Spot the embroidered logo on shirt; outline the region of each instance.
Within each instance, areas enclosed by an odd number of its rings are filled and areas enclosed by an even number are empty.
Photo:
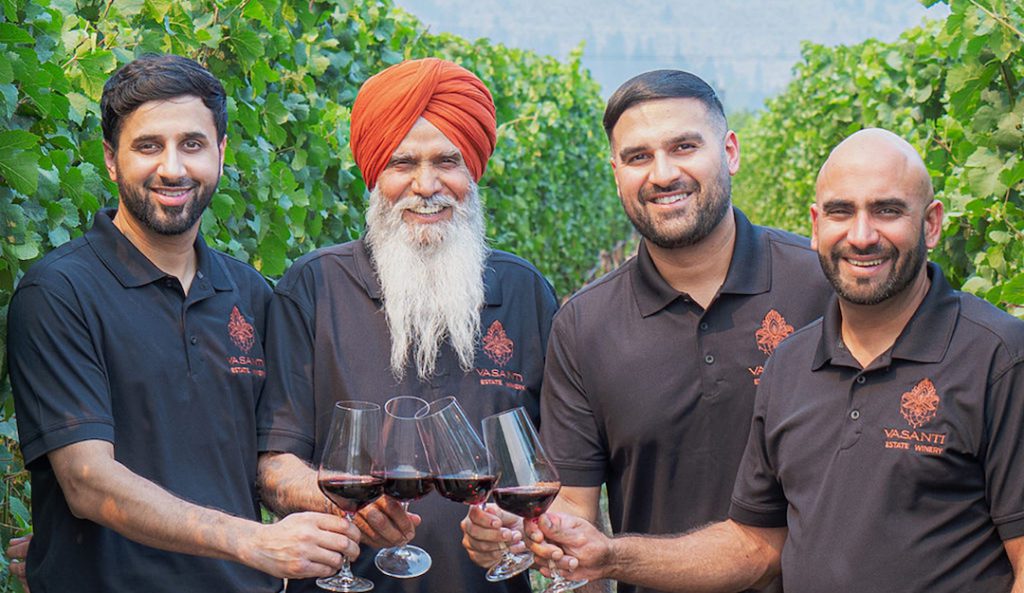
[[[795,330],[776,309],[771,309],[766,314],[759,329],[755,333],[755,338],[758,349],[767,356],[771,356],[777,346]],[[754,384],[758,385],[764,369],[764,365],[758,365],[754,367],[748,367],[748,372],[752,375]]]
[[[514,350],[514,343],[507,335],[500,321],[495,320],[488,329],[486,334],[483,338],[483,350],[494,363],[503,367],[511,360]]]
[[[911,429],[890,428],[882,428],[885,439],[885,448],[912,451],[928,455],[942,455],[945,449],[947,433],[941,433],[924,431],[918,429],[934,419],[939,409],[940,399],[935,386],[929,378],[924,378],[910,390],[900,395],[899,412]]]
[[[787,337],[794,332],[794,328],[786,322],[783,316],[774,309],[771,309],[764,317],[761,328],[755,334],[757,344],[759,349],[764,353],[769,356],[773,353],[774,349]]]
[[[229,335],[233,343],[244,352],[248,353],[254,345],[255,339],[255,331],[251,323],[249,323],[241,313],[236,305],[231,311],[230,318],[228,325]]]
[[[903,393],[901,397],[900,412],[911,428],[918,428],[933,419],[937,412],[940,399],[934,385],[929,379],[925,378],[920,381],[911,391]]]

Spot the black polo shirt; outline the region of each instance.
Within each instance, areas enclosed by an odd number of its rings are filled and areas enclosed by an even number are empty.
[[[735,521],[764,527],[789,526],[781,560],[787,593],[890,591],[964,592],[1009,592],[1013,574],[1002,541],[1024,535],[1024,404],[1024,324],[976,297],[952,290],[935,264],[928,264],[931,285],[927,295],[891,349],[863,369],[842,344],[838,303],[833,303],[826,317],[790,338],[771,358],[759,390],[749,443],[737,479],[730,515]]]
[[[614,533],[674,534],[726,517],[734,480],[748,432],[756,385],[768,356],[783,337],[821,315],[831,291],[805,238],[751,224],[739,210],[734,210],[737,234],[730,267],[723,285],[707,311],[671,287],[658,273],[643,243],[637,256],[573,297],[559,312],[554,321],[542,396],[542,438],[557,464],[564,485],[587,487],[607,483],[610,516]],[[621,592],[644,590],[620,584]]]
[[[401,383],[396,383],[390,368],[390,340],[381,300],[381,290],[364,242],[360,240],[315,251],[297,261],[277,286],[268,319],[268,379],[260,409],[259,440],[261,450],[290,452],[316,465],[324,446],[334,402],[347,399],[370,400],[381,404],[395,395],[414,395],[429,401],[450,395],[457,397],[469,418],[478,428],[483,417],[518,406],[525,406],[536,422],[549,324],[557,305],[552,287],[532,265],[512,255],[494,250],[488,258],[484,275],[485,305],[481,311],[481,340],[475,356],[475,369],[463,373],[453,350],[446,344],[439,355],[436,376],[421,382],[411,362]],[[424,576],[404,581],[381,574],[372,563],[375,550],[365,549],[352,570],[376,582],[375,592],[413,592],[448,593],[456,591],[529,592],[525,575],[496,585],[485,582],[483,569],[472,563],[461,545],[462,535],[459,524],[469,508],[433,493],[410,506],[423,518],[414,542],[432,555],[433,567]],[[310,583],[289,583],[289,591],[318,590]]]
[[[32,482],[33,537],[27,562],[31,589],[37,593],[75,591],[134,592],[278,591],[281,582],[236,563],[162,551],[129,541],[115,532],[71,515],[46,453],[76,442],[98,439],[112,442],[117,461],[183,499],[257,521],[259,514],[254,489],[257,462],[255,411],[265,373],[262,334],[270,287],[255,270],[196,241],[198,270],[187,297],[176,279],[157,269],[112,223],[113,211],[99,212],[91,231],[51,252],[29,270],[18,285],[9,309],[8,353],[20,441]]]

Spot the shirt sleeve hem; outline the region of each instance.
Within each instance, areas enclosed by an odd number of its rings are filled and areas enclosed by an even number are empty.
[[[278,452],[291,453],[304,460],[312,460],[314,445],[313,441],[302,435],[286,431],[276,430],[270,431],[260,431],[257,436],[257,446],[259,452]]]
[[[99,420],[90,420],[61,425],[38,435],[21,444],[22,452],[26,466],[30,464],[54,450],[79,442],[90,440],[101,440],[115,443],[114,425],[109,421]]]
[[[1001,539],[1004,541],[1024,536],[1024,515],[1019,515],[1012,519],[997,522],[996,527]]]
[[[784,507],[780,509],[776,509],[763,507],[755,507],[751,505],[740,502],[734,498],[731,503],[728,515],[730,519],[742,524],[765,528],[787,527],[787,509]]]
[[[582,469],[575,467],[566,467],[556,463],[562,485],[570,487],[586,487],[599,486],[603,484],[605,480],[605,473],[603,469]]]

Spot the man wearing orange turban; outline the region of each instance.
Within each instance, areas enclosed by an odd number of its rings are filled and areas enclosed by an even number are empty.
[[[552,288],[533,266],[516,256],[486,247],[483,213],[477,186],[496,143],[495,107],[490,92],[473,73],[449,61],[430,58],[399,63],[365,81],[351,111],[351,148],[370,193],[366,232],[362,239],[316,251],[298,260],[277,285],[267,321],[267,378],[259,418],[260,472],[264,501],[280,514],[327,507],[311,466],[319,460],[336,400],[369,400],[381,404],[394,395],[414,395],[429,401],[455,395],[472,423],[478,426],[483,417],[523,405],[537,422],[546,341],[556,303]],[[419,578],[399,579],[383,575],[374,564],[374,551],[365,548],[352,572],[376,583],[375,591],[439,593],[488,591],[496,593],[529,592],[524,574],[492,585],[462,549],[460,523],[467,508],[431,494],[413,503],[416,515],[409,515],[388,495],[362,510],[356,520],[363,533],[363,543],[377,548],[412,540],[432,556],[433,566]],[[291,582],[288,591],[318,590],[309,582]]]

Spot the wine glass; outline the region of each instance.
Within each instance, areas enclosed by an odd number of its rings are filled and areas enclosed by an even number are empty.
[[[388,496],[397,500],[406,512],[410,502],[426,495],[433,489],[433,480],[418,429],[416,415],[427,407],[427,401],[416,397],[402,396],[390,399],[385,403],[382,433],[383,453],[382,465],[376,474],[384,480],[383,492]],[[428,571],[432,563],[430,555],[422,548],[405,543],[399,546],[381,549],[375,557],[375,564],[382,573],[397,578],[410,578],[419,576]]]
[[[482,510],[497,478],[489,462],[486,449],[456,400],[451,396],[431,403],[422,415],[421,426],[428,457],[435,475],[436,488],[441,495],[456,502],[479,506]],[[510,578],[528,569],[533,563],[533,554],[527,551],[515,555],[505,547],[501,560],[488,570],[486,577],[488,581],[495,582]]]
[[[318,486],[327,498],[342,511],[351,522],[353,514],[382,495],[385,481],[374,473],[378,470],[381,421],[381,410],[379,405],[370,402],[350,401],[340,401],[335,404],[330,428],[318,471]],[[338,592],[365,592],[374,589],[372,581],[353,575],[347,558],[343,558],[343,566],[336,576],[317,578],[317,585],[326,590]]]
[[[492,494],[496,504],[502,509],[534,522],[544,513],[557,496],[561,486],[557,471],[544,452],[536,432],[524,408],[520,407],[487,417],[483,421],[484,437],[491,466],[499,474]],[[586,584],[587,580],[571,581],[561,576],[551,563],[552,584],[542,593],[561,593],[578,588]]]

